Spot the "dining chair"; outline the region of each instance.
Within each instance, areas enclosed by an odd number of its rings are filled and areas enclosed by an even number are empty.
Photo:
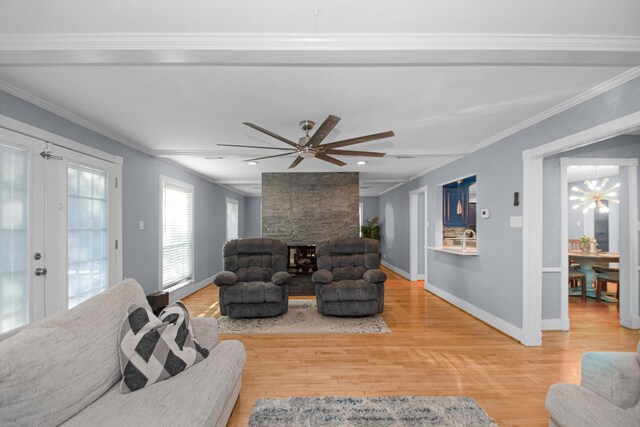
[[[575,288],[579,286],[581,287],[581,296],[583,301],[586,301],[586,274],[577,270],[571,269],[569,271],[569,285],[571,288]]]
[[[580,240],[578,239],[569,239],[569,251],[580,251]]]
[[[606,293],[607,287],[607,283],[616,283],[616,298],[619,302],[620,281],[619,278],[619,268],[607,267],[598,265],[594,265],[593,269],[596,273],[596,300],[600,301],[603,289]]]

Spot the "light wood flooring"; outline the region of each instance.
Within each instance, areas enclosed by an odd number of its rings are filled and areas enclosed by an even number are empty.
[[[581,354],[586,351],[635,351],[640,333],[619,326],[617,305],[570,298],[571,332],[544,332],[543,347],[528,348],[424,290],[422,282],[410,282],[387,270],[384,320],[392,330],[392,334],[325,334],[289,335],[283,334],[223,335],[220,339],[238,339],[245,345],[248,356],[243,376],[243,386],[229,425],[242,427],[247,424],[255,399],[263,397],[317,396],[453,395],[470,396],[482,405],[491,417],[500,425],[538,426],[549,425],[543,399],[550,385],[557,382],[579,383]],[[193,316],[219,316],[217,287],[211,285],[183,300]]]

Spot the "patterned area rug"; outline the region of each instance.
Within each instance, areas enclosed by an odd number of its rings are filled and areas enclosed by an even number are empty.
[[[275,398],[257,399],[248,427],[291,426],[364,426],[498,426],[473,399],[466,397],[401,397],[375,397],[367,398],[335,397],[315,398],[301,397],[273,399]]]
[[[390,333],[391,331],[379,314],[373,316],[346,318],[341,317],[325,316],[318,313],[315,300],[289,300],[288,312],[283,315],[269,318],[241,319],[233,319],[223,315],[218,321],[219,332],[232,334],[245,333],[273,333],[294,334],[317,333]]]

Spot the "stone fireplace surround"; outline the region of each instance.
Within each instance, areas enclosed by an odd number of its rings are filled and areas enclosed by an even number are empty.
[[[315,246],[317,242],[334,237],[359,237],[359,172],[308,173],[292,172],[290,173],[262,173],[262,236],[280,239],[290,247],[301,246]],[[290,295],[316,295],[309,272],[290,271],[293,277],[290,287]]]
[[[288,245],[314,245],[319,241],[335,237],[357,237],[359,233],[359,172],[339,172],[317,173],[291,172],[293,173],[262,173],[262,236],[280,239]]]

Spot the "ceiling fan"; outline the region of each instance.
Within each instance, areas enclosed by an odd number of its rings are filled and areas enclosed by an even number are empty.
[[[367,142],[394,136],[394,132],[390,131],[343,140],[320,145],[341,119],[330,114],[311,137],[308,132],[314,127],[315,123],[309,120],[300,121],[299,125],[306,135],[300,138],[298,144],[292,141],[252,123],[244,122],[243,124],[288,144],[292,148],[282,148],[259,146],[224,144],[216,144],[222,146],[267,149],[289,151],[285,153],[246,160],[247,162],[296,154],[298,156],[289,167],[289,169],[296,167],[303,159],[313,157],[340,166],[346,165],[346,163],[334,157],[333,155],[377,157],[383,157],[386,153],[361,151],[341,150],[336,148]]]

